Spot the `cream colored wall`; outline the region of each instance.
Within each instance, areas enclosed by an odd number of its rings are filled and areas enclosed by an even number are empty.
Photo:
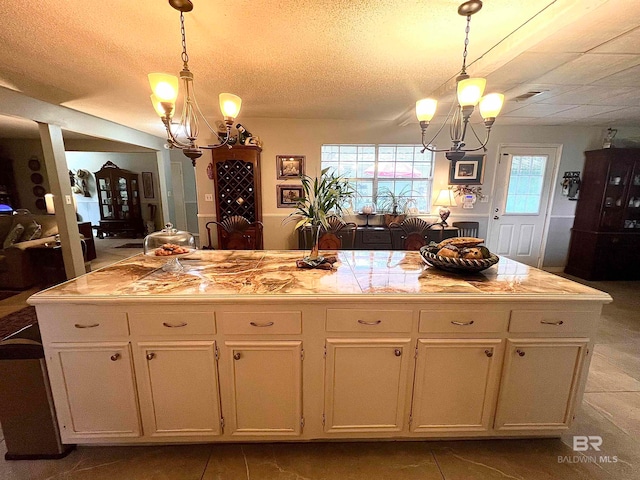
[[[382,144],[386,143],[413,144],[420,142],[420,131],[417,125],[399,127],[390,122],[240,118],[240,122],[254,135],[260,137],[263,142],[263,150],[261,156],[261,171],[265,249],[297,248],[297,242],[292,232],[293,224],[282,225],[282,220],[293,210],[276,207],[276,184],[294,183],[294,181],[276,180],[275,155],[306,155],[306,174],[319,175],[321,144]],[[498,153],[501,145],[510,144],[563,144],[563,151],[559,169],[560,175],[567,170],[581,170],[584,162],[583,151],[600,148],[606,128],[573,126],[563,127],[530,126],[524,127],[502,126],[498,124],[494,127],[487,154],[483,190],[489,197],[486,203],[476,203],[473,210],[463,210],[459,207],[453,207],[449,221],[473,220],[480,222],[480,236],[485,236],[489,219]],[[553,187],[552,224],[558,231],[550,231],[544,266],[564,266],[568,245],[568,233],[573,223],[576,202],[570,202],[560,194],[561,188],[557,178]],[[213,193],[213,182],[206,177],[206,167],[211,159],[210,153],[206,152],[199,161],[196,170],[197,191],[200,233],[206,238],[205,222],[215,219],[215,207],[213,202],[204,202],[204,194]],[[443,154],[437,154],[434,175],[433,194],[448,186],[448,173],[449,163]],[[447,127],[435,143],[441,148],[446,148],[449,144]],[[625,135],[638,135],[638,129],[626,129]],[[481,125],[475,128],[479,132],[484,130]],[[356,218],[358,222],[363,223],[363,218]]]

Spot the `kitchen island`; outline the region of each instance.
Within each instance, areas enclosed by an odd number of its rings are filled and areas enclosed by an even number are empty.
[[[138,255],[31,296],[29,303],[36,306],[58,420],[64,443],[109,444],[354,439],[482,438],[558,436],[569,427],[584,390],[601,305],[612,301],[608,294],[504,258],[484,272],[463,275],[445,272],[425,265],[418,252],[386,251],[339,251],[333,270],[297,269],[294,261],[302,256],[301,251],[198,251],[183,260],[185,273],[169,273],[160,269],[167,259]]]

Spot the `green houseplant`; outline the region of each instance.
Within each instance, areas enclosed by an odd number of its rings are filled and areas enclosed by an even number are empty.
[[[411,205],[415,205],[416,202],[412,195],[413,191],[411,189],[407,188],[402,189],[398,194],[387,188],[385,188],[379,193],[376,204],[380,212],[385,214],[385,224],[388,225],[391,223],[401,223],[406,217],[406,211]]]
[[[324,258],[320,256],[318,246],[320,230],[328,227],[327,218],[331,215],[343,216],[343,202],[355,193],[346,179],[329,172],[328,168],[321,170],[321,177],[311,177],[305,174],[301,178],[303,190],[303,196],[297,199],[295,210],[285,219],[283,223],[296,220],[295,230],[308,226],[311,228],[313,244],[310,254],[303,260],[310,265],[318,265],[323,262]]]

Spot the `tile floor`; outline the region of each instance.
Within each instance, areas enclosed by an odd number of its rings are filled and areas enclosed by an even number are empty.
[[[374,442],[285,444],[258,444],[115,447],[80,447],[65,459],[54,461],[0,461],[0,480],[81,479],[101,480],[187,479],[202,480],[356,480],[360,479],[427,480],[465,480],[516,479],[520,480],[587,479],[639,480],[640,473],[640,282],[589,282],[588,284],[611,294],[615,301],[604,309],[583,403],[572,429],[559,439],[467,441]],[[570,447],[573,435],[600,435],[603,440],[600,454],[618,462],[582,463],[592,457],[576,453]],[[124,258],[136,253],[123,249],[111,249],[111,245],[127,241],[108,239],[95,265]],[[21,308],[29,292],[0,303],[0,315],[4,315],[4,308]],[[5,454],[6,448],[0,431],[0,455]]]

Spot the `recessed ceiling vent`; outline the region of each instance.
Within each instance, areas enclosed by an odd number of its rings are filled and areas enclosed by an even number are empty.
[[[522,102],[541,94],[545,92],[543,91],[530,91],[518,96],[513,99],[517,102]]]

